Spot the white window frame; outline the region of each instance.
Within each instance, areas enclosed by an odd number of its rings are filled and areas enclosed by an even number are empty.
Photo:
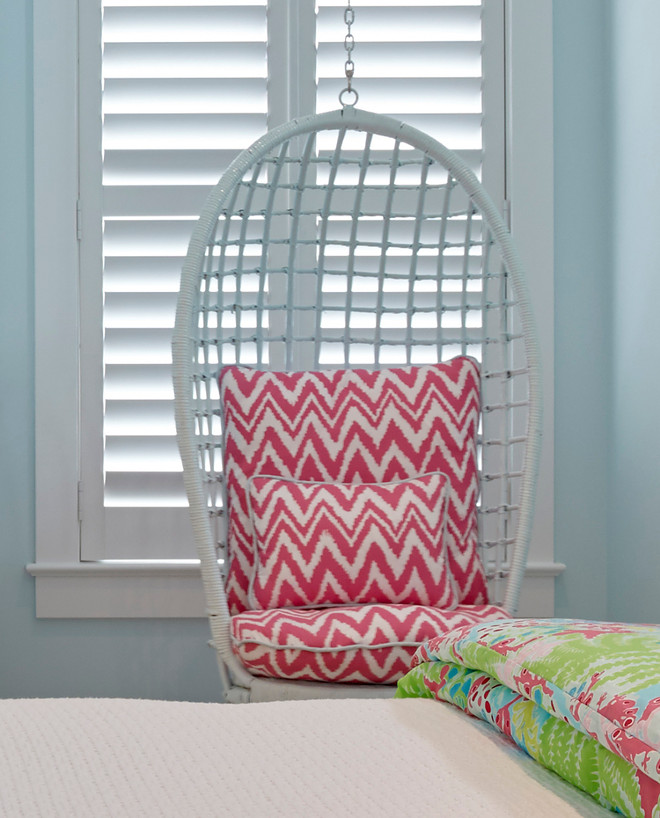
[[[63,4],[57,0],[39,0],[34,9],[35,249],[36,559],[27,569],[36,578],[37,618],[203,617],[205,613],[197,562],[116,564],[82,562],[80,558],[79,515],[80,445],[79,418],[80,410],[79,231],[86,229],[85,220],[99,217],[93,213],[81,214],[78,205],[78,77],[77,4]],[[554,380],[553,237],[552,4],[547,0],[504,0],[506,25],[506,120],[507,142],[506,185],[512,231],[526,267],[540,335],[544,369],[544,443],[534,535],[520,611],[552,616],[554,605],[554,579],[564,568],[553,561],[553,384]]]

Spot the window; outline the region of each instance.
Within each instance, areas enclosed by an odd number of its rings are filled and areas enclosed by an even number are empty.
[[[48,42],[52,63],[35,64],[35,128],[40,137],[35,148],[37,183],[37,453],[37,565],[39,615],[202,615],[201,601],[174,434],[169,348],[180,266],[192,225],[207,191],[238,152],[268,128],[300,114],[339,107],[337,97],[344,85],[344,0],[252,0],[245,2],[198,0],[191,6],[175,0],[111,0],[83,5],[63,19],[53,0],[35,10],[35,42]],[[403,118],[464,154],[498,201],[505,201],[504,0],[448,0],[407,5],[391,0],[355,1],[355,80],[360,106]],[[68,108],[78,119],[66,122],[54,105],[53,87],[59,88]]]

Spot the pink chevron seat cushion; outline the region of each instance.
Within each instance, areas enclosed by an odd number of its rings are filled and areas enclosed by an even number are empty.
[[[451,611],[424,606],[370,604],[316,610],[290,609],[250,611],[231,617],[232,648],[243,663],[254,675],[281,679],[351,683],[393,684],[408,671],[413,654],[419,645],[428,639],[459,627],[508,617],[507,611],[493,605],[460,605]]]
[[[438,472],[406,480],[382,484],[318,483],[255,475],[249,482],[249,509],[255,535],[255,555],[249,590],[249,601],[254,609],[305,607],[385,602],[427,605],[452,609],[457,603],[453,581],[446,564],[444,534],[448,487],[448,476]]]
[[[476,441],[479,418],[479,367],[473,359],[460,357],[444,363],[377,370],[356,369],[285,373],[229,366],[221,371],[219,380],[223,422],[228,564],[226,587],[231,615],[250,609],[248,594],[254,556],[254,534],[248,507],[248,480],[258,474],[329,483],[387,483],[437,471],[448,474],[450,481],[445,538],[448,565],[455,582],[459,601],[470,605],[487,602],[486,578],[477,549],[477,504],[478,486]]]

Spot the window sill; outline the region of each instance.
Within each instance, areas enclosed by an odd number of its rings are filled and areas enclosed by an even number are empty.
[[[176,563],[100,563],[39,563],[27,565],[26,571],[36,579],[37,593],[37,618],[201,618],[206,616],[199,566],[198,562]],[[531,562],[528,566],[521,599],[520,615],[539,616],[552,616],[554,609],[554,579],[565,570],[564,564],[552,562]]]
[[[152,564],[148,563],[38,563],[27,565],[27,572],[36,578],[37,618],[205,618],[205,606],[198,562]]]

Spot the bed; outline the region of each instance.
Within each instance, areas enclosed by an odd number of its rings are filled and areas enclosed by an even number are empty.
[[[605,816],[613,813],[545,767],[553,765],[538,749],[544,742],[534,740],[535,725],[555,723],[565,730],[558,769],[581,769],[588,741],[601,749],[584,775],[596,785],[595,798],[614,807],[613,788],[623,799],[623,814],[652,818],[660,813],[658,696],[651,695],[660,684],[660,628],[547,621],[511,620],[461,630],[428,642],[418,650],[412,669],[401,681],[396,699],[288,701],[237,705],[114,699],[5,700],[0,702],[0,814],[12,818],[98,816],[265,816],[310,817],[439,815],[520,818],[555,816]],[[542,679],[529,668],[545,664],[575,677],[576,665],[588,666],[600,656],[596,678],[573,691],[573,698],[562,701],[559,675]],[[636,802],[627,785],[626,771],[649,782]],[[508,703],[508,723],[491,708],[507,689],[517,704]],[[608,654],[612,642],[627,662],[626,682]],[[613,703],[610,693],[614,675],[626,689]],[[546,722],[537,713],[526,723],[521,710],[545,707]],[[570,661],[557,661],[556,644],[561,642]],[[516,746],[516,742],[541,760],[544,767]],[[499,681],[509,673],[509,686]],[[638,744],[630,744],[637,730]]]
[[[493,733],[449,706],[422,700],[325,700],[232,705],[125,700],[17,700],[0,702],[0,814],[13,818],[152,816],[204,816],[314,818],[353,816],[465,815],[494,817],[595,816],[608,814],[585,796],[542,769]],[[452,735],[452,744],[437,738]]]

